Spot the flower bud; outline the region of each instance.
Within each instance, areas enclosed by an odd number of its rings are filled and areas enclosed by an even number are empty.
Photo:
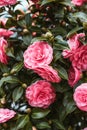
[[[31,108],[28,108],[24,111],[26,111],[26,113],[31,113]]]
[[[28,34],[29,33],[28,29],[24,29],[23,32],[23,34]]]
[[[34,127],[33,125],[32,130],[37,130],[35,126]]]
[[[6,101],[4,97],[0,99],[1,104],[3,105],[7,102]]]
[[[27,84],[25,83],[23,83],[22,86],[23,88],[27,88]]]
[[[50,32],[48,32],[44,35],[48,38],[52,37],[52,33]]]
[[[10,74],[14,74],[16,72],[15,69],[12,69],[10,73]]]
[[[5,77],[9,76],[9,73],[5,73],[4,72],[3,77]]]

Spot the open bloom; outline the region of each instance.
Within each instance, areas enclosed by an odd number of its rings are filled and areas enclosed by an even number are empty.
[[[54,89],[50,83],[46,81],[42,80],[40,80],[36,82],[29,86],[26,90],[26,98],[29,104],[34,107],[47,108],[51,105],[49,104],[52,104],[55,100],[56,95]]]
[[[16,113],[12,110],[1,108],[0,109],[0,123],[2,123],[6,122],[15,116]]]
[[[87,0],[72,0],[72,3],[77,6],[82,6],[84,2],[87,2]]]
[[[26,52],[25,50],[23,57],[24,55],[24,64],[26,68],[33,69],[36,67],[42,66],[45,65],[49,65],[51,62],[53,58],[53,49],[52,48],[47,42],[43,41],[39,41],[35,42],[27,48]]]
[[[56,82],[57,83],[61,81],[61,78],[59,76],[57,71],[50,66],[49,66],[45,65],[47,66],[42,66],[34,68],[34,71],[44,79],[46,79],[48,81],[52,82]]]
[[[0,39],[0,62],[6,64],[8,63],[8,56],[6,54],[6,49],[8,45],[7,41],[2,37]]]
[[[75,67],[80,70],[82,71],[86,71],[87,69],[87,45],[83,45],[77,49],[76,50],[73,55],[70,59],[70,60],[72,63],[73,67]]]
[[[82,84],[75,89],[74,95],[73,98],[74,96],[74,101],[75,101],[77,106],[80,110],[87,111],[87,83],[84,83]]]
[[[18,0],[0,0],[0,6],[3,6],[12,5],[16,4],[16,1]]]

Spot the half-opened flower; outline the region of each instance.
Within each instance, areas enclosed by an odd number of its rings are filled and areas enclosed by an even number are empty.
[[[0,37],[2,37],[9,38],[12,34],[13,36],[14,32],[6,29],[0,28]]]
[[[44,79],[46,79],[46,80],[51,82],[58,83],[62,80],[61,79],[59,76],[57,71],[50,66],[49,66],[45,65],[47,66],[43,66],[37,67],[33,70]]]
[[[6,122],[15,116],[16,112],[15,112],[12,110],[7,109],[3,108],[0,108],[0,123],[2,123]]]
[[[17,0],[0,0],[0,6],[3,6],[12,5],[16,4]]]
[[[2,37],[0,39],[0,62],[6,64],[8,63],[8,57],[6,53],[6,49],[8,45],[7,41]]]

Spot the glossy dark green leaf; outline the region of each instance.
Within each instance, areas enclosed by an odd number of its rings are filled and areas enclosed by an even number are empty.
[[[46,38],[42,37],[36,37],[32,39],[31,42],[32,43],[38,41],[48,40]]]
[[[68,38],[74,34],[78,32],[76,31],[82,30],[84,28],[82,27],[76,27],[70,31],[67,35]]]
[[[79,18],[81,21],[86,22],[87,20],[87,14],[83,12],[77,12],[73,14],[74,19],[75,18]]]
[[[43,0],[41,4],[41,6],[42,6],[49,3],[54,2],[56,1],[54,0]]]
[[[15,90],[14,90],[12,95],[13,99],[13,101],[18,101],[16,100],[20,99],[23,94],[23,88],[21,87],[17,88],[19,87],[15,88]]]
[[[58,66],[58,72],[61,77],[62,78],[68,80],[68,75],[66,69],[59,65]]]
[[[30,45],[30,43],[32,39],[32,35],[30,34],[28,35],[24,35],[23,38],[23,42],[24,40],[23,44],[28,45],[26,46]]]
[[[8,56],[15,58],[14,53],[14,49],[12,48],[8,48],[6,52]]]
[[[9,77],[3,77],[0,81],[0,88],[2,86],[4,82],[13,84],[14,83],[20,83],[20,82],[17,78],[12,76],[7,76]]]
[[[25,19],[27,27],[29,27],[31,24],[31,19],[32,21],[30,14],[31,13],[27,13],[25,16]]]
[[[54,61],[56,62],[61,56],[61,52],[59,51],[55,52],[54,53]]]
[[[57,120],[52,120],[53,122],[59,130],[65,130],[65,128],[62,123],[61,123]]]
[[[33,109],[31,117],[34,119],[39,119],[43,118],[49,114],[50,112],[50,110],[48,109],[41,109],[37,108],[39,109],[36,108],[34,109]]]
[[[1,63],[0,64],[0,70],[4,73],[9,72],[9,68],[5,65]]]
[[[19,72],[22,68],[23,66],[23,62],[18,62],[20,63],[16,63],[13,67],[11,71],[11,73]]]
[[[16,124],[16,130],[18,130],[22,128],[24,128],[24,127],[29,121],[29,116],[28,115],[24,115],[26,116],[19,117]]]
[[[37,124],[36,127],[39,129],[44,129],[51,128],[51,127],[48,122],[43,122],[42,120],[42,122]]]
[[[55,39],[59,45],[60,44],[65,46],[69,45],[67,43],[67,41],[63,40],[63,37],[59,35],[55,37]]]

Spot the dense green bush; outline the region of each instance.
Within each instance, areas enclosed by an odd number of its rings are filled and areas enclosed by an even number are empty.
[[[6,21],[0,20],[0,28],[6,29],[14,32],[14,34],[10,36],[4,36],[6,33],[3,36],[8,43],[8,47],[6,47],[6,54],[8,58],[8,63],[0,62],[0,108],[7,108],[16,112],[16,115],[11,119],[6,122],[0,124],[0,130],[41,130],[39,129],[46,130],[80,130],[87,127],[87,95],[86,98],[86,110],[81,110],[77,107],[76,103],[73,98],[74,90],[81,84],[87,82],[87,74],[86,70],[81,72],[81,76],[75,84],[70,86],[68,82],[69,74],[69,70],[72,61],[69,60],[69,58],[64,58],[62,54],[65,49],[70,51],[67,40],[75,34],[85,33],[85,38],[81,38],[77,39],[82,45],[86,46],[87,40],[87,7],[86,3],[81,6],[76,6],[70,2],[72,0],[41,0],[32,5],[30,1],[27,1],[29,7],[24,10],[20,8],[15,8],[21,2],[18,2],[14,5],[0,7],[0,17],[8,20],[4,23]],[[25,94],[27,87],[39,80],[44,80],[38,74],[34,72],[34,69],[29,69],[24,66],[24,59],[23,55],[28,46],[37,41],[43,41],[47,42],[52,47],[53,51],[53,59],[50,65],[57,71],[62,81],[58,83],[50,83],[55,90],[56,96],[56,100],[47,108],[40,108],[31,106],[27,101]],[[2,37],[1,33],[0,37]],[[1,55],[0,58],[1,60]]]

